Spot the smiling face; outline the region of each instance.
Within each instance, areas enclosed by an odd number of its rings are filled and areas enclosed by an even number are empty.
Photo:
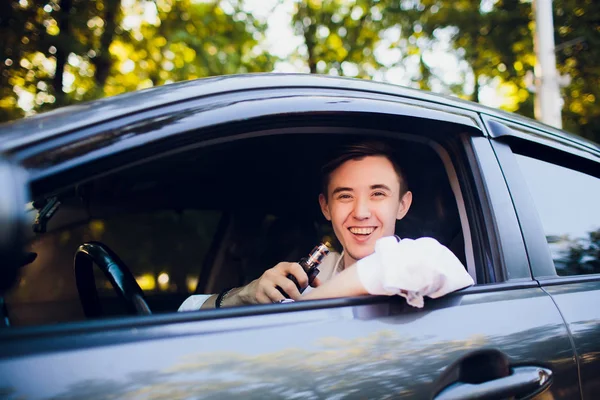
[[[329,176],[329,183],[327,189],[327,196],[320,194],[319,199],[321,209],[326,219],[331,220],[336,236],[344,248],[344,265],[348,267],[360,259],[373,253],[376,241],[382,237],[394,235],[396,220],[405,217],[412,201],[412,193],[408,191],[401,196],[401,179],[395,170],[391,162],[384,156],[367,156],[360,159],[346,161],[333,171]]]

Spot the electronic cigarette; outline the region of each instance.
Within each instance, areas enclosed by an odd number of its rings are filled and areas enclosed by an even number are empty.
[[[329,248],[324,244],[322,243],[317,246],[309,253],[308,257],[303,258],[298,262],[307,274],[308,278],[309,285],[311,284],[320,271],[319,271],[318,267],[321,263],[324,257],[329,253]],[[295,283],[301,294],[305,289],[300,286],[296,279],[291,273],[286,276]],[[290,298],[284,291],[279,288],[280,292],[287,298]]]

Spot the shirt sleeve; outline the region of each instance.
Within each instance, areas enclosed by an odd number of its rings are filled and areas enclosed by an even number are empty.
[[[178,312],[189,311],[195,311],[200,309],[201,306],[213,295],[210,294],[206,295],[193,295],[188,297],[179,307]]]
[[[454,291],[473,285],[473,280],[457,257],[446,247],[433,238],[403,239],[399,241],[394,237],[386,237],[378,240],[375,247],[375,252],[357,262],[357,270],[359,279],[365,288],[370,294],[383,295],[400,295],[406,298],[409,304],[416,307],[423,307],[424,297],[437,298]]]

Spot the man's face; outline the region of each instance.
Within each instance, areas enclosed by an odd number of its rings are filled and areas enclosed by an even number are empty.
[[[323,214],[332,223],[335,234],[342,245],[346,255],[345,260],[346,266],[374,252],[375,242],[382,237],[394,235],[396,220],[404,217],[408,211],[412,200],[412,193],[408,192],[400,199],[400,179],[390,161],[382,156],[369,156],[359,160],[349,160],[343,164],[331,173],[328,188],[327,198],[321,193],[319,200]]]

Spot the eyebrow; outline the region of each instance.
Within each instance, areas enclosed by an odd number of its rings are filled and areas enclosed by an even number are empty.
[[[332,191],[332,195],[334,195],[338,193],[347,191],[351,192],[355,191],[352,188],[348,187],[337,187]],[[387,185],[383,184],[374,184],[376,185],[371,185],[370,188],[372,190],[377,189],[381,189],[389,191],[392,191]]]
[[[370,187],[371,190],[376,189],[383,189],[388,191],[392,191],[391,188],[384,184],[375,184]]]
[[[333,190],[332,195],[334,195],[340,192],[349,191],[353,191],[353,189],[348,187],[338,187]]]

